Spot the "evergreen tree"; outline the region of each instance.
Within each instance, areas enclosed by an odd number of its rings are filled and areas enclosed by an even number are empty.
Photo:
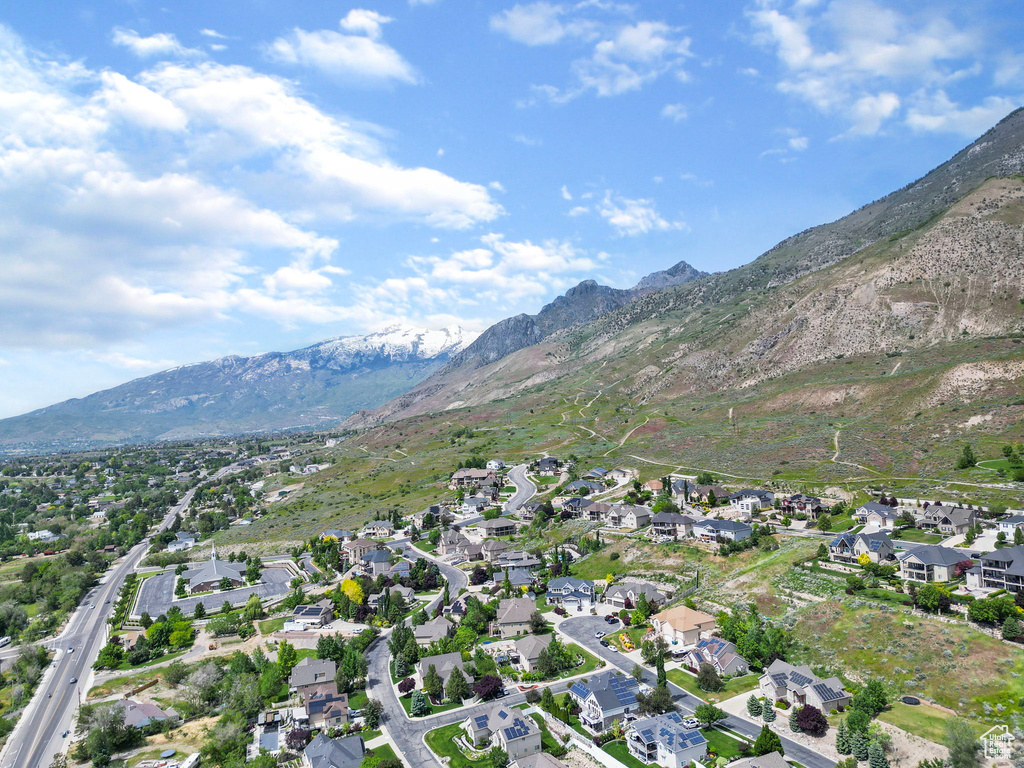
[[[850,735],[847,729],[845,719],[839,721],[837,728],[835,744],[837,752],[841,755],[845,756],[851,754],[852,750],[850,742]]]
[[[1019,621],[1011,614],[1006,617],[1002,627],[1002,638],[1008,640],[1014,640],[1021,635],[1021,629]]]
[[[889,768],[889,763],[886,757],[883,749],[881,745],[878,741],[872,741],[868,749],[868,760],[870,768]]]
[[[859,761],[868,759],[868,748],[869,746],[867,738],[863,733],[856,731],[851,734],[851,747],[852,755]]]
[[[200,601],[195,607],[193,615],[195,619],[201,619],[205,618],[206,614],[206,610],[204,604]]]
[[[752,754],[755,756],[761,756],[776,751],[783,755],[784,753],[780,737],[770,729],[768,725],[763,725],[760,733],[752,748]]]
[[[746,703],[748,714],[752,717],[759,717],[762,713],[762,703],[758,697],[755,694],[751,694]]]
[[[423,680],[423,689],[434,701],[440,701],[444,692],[444,683],[435,666],[431,663]]]
[[[707,662],[701,662],[698,669],[697,680],[698,687],[703,691],[714,692],[722,690],[725,686],[714,666]]]
[[[667,686],[667,674],[665,668],[663,655],[659,654],[656,661],[657,686]],[[717,679],[717,674],[714,675]],[[713,668],[711,672],[714,672]]]
[[[470,695],[470,689],[469,685],[460,669],[456,666],[452,670],[446,685],[445,690],[448,699],[454,702],[461,702]]]
[[[1024,530],[1019,526],[1015,528],[1013,536],[1014,545],[1017,546],[1024,544]]]
[[[423,691],[413,691],[411,699],[410,714],[414,717],[422,717],[430,713],[431,709],[427,701]]]
[[[763,706],[761,715],[764,722],[767,723],[775,722],[777,716],[775,708],[770,702],[766,701]]]
[[[798,723],[798,716],[799,712],[795,706],[791,710],[788,719],[788,725],[791,731],[795,732],[799,732],[800,730]]]
[[[549,685],[549,687],[545,687],[541,695],[540,704],[541,708],[548,712],[552,712],[556,704],[554,696]]]

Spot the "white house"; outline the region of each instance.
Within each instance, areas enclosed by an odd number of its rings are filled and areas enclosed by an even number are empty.
[[[699,730],[685,728],[682,716],[677,712],[668,713],[635,721],[626,732],[625,737],[629,753],[644,763],[656,764],[665,768],[681,768],[695,761],[703,760],[707,753],[707,741]]]
[[[998,521],[998,532],[1005,533],[1008,540],[1012,540],[1017,529],[1024,529],[1024,513],[1018,512]]]

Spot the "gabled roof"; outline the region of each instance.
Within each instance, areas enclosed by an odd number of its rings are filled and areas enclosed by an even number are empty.
[[[636,694],[639,688],[639,684],[636,680],[620,671],[607,671],[592,676],[586,682],[579,680],[570,687],[569,691],[583,699],[587,699],[591,695],[603,710],[607,710],[635,705],[637,701]]]
[[[537,610],[535,602],[529,598],[523,597],[518,598],[507,598],[500,601],[496,617],[497,624],[513,624],[526,623],[532,614]]]
[[[631,582],[621,582],[612,585],[606,589],[605,594],[606,598],[621,595],[626,595],[631,592],[638,597],[641,594],[647,595],[648,600],[654,600],[661,603],[665,598],[661,592],[651,585]]]
[[[365,748],[362,738],[357,735],[339,739],[331,739],[321,733],[306,746],[304,753],[306,759],[312,768],[358,768],[363,759]]]
[[[518,653],[528,659],[536,658],[542,650],[550,644],[554,636],[550,634],[544,635],[527,635],[515,641],[515,646]]]
[[[892,508],[878,502],[871,501],[865,503],[858,507],[856,511],[860,512],[869,513],[873,512],[881,514],[892,513],[894,514]]]
[[[1002,569],[1005,562],[1005,573],[1011,575],[1024,576],[1024,545],[1018,545],[1013,547],[996,550],[981,557],[982,563],[990,568],[994,566]]]
[[[473,725],[476,730],[486,729],[492,733],[502,733],[506,741],[510,741],[528,736],[536,731],[537,727],[532,718],[524,716],[520,710],[507,708],[499,703],[485,713],[473,717]]]
[[[686,729],[683,725],[683,719],[677,711],[635,721],[629,728],[630,733],[641,740],[645,744],[658,743],[664,751],[671,753],[678,752],[707,743],[705,737],[697,730]]]
[[[926,565],[940,565],[951,566],[968,558],[961,553],[954,549],[935,545],[923,545],[898,554],[897,558],[901,561],[914,558]]]
[[[766,490],[750,489],[743,489],[741,490],[729,495],[729,500],[740,499],[752,496],[764,501],[772,501],[774,498],[774,493]]]
[[[387,562],[390,560],[391,552],[385,549],[374,549],[364,554],[361,558],[362,561],[370,563],[379,562]]]
[[[308,657],[298,662],[293,668],[289,680],[290,687],[296,688],[326,682],[331,682],[335,680],[336,670],[336,662],[329,660],[321,660]]]
[[[1024,524],[1024,514],[1016,514],[1009,516],[1005,517],[997,521],[1000,524],[1010,524],[1017,525]]]
[[[592,591],[594,587],[594,582],[589,580],[582,579],[570,576],[555,578],[548,582],[548,591],[555,589],[560,590],[567,588],[574,590],[585,590]]]
[[[735,532],[744,531],[748,531],[752,532],[752,526],[740,521],[707,519],[693,523],[694,527],[699,527],[717,531],[730,531]]]
[[[714,624],[715,618],[700,611],[692,609],[684,605],[679,605],[659,612],[653,617],[660,622],[670,624],[675,630],[680,632],[701,627],[709,623]]]
[[[678,512],[662,511],[654,515],[651,519],[652,524],[669,524],[682,525],[691,524],[694,522],[693,518]]]

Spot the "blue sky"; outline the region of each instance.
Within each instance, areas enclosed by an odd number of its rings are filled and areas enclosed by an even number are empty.
[[[903,3],[886,0],[761,0],[707,3],[404,1],[359,4],[241,0],[231,3],[37,2],[8,5],[0,17],[0,355],[0,416],[8,416],[185,362],[302,346],[331,336],[368,332],[398,321],[435,328],[457,323],[475,331],[518,311],[532,312],[583,278],[623,287],[683,259],[709,272],[743,264],[792,233],[844,214],[921,176],[1021,104],[1024,96],[1024,32],[1017,2]]]

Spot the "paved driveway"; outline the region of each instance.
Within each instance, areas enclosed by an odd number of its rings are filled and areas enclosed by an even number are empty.
[[[192,614],[199,603],[203,603],[208,613],[219,610],[226,599],[235,607],[245,604],[252,594],[256,594],[262,599],[284,596],[290,591],[289,584],[294,575],[287,569],[282,567],[269,567],[264,570],[261,582],[255,585],[224,592],[217,592],[204,596],[175,599],[173,594],[176,577],[173,571],[166,571],[145,580],[140,587],[135,606],[131,614],[132,618],[139,618],[143,612],[147,612],[153,618],[166,613],[172,605],[177,605],[186,616]]]

